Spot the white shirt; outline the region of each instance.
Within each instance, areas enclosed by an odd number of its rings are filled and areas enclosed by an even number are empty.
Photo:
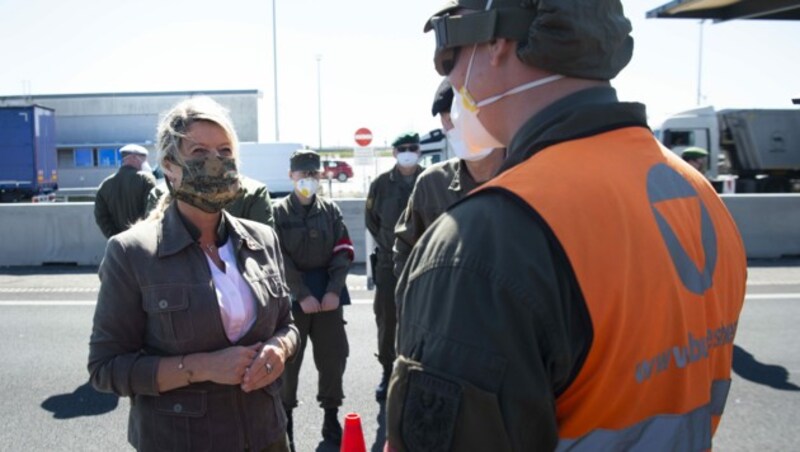
[[[238,269],[230,239],[222,247],[218,248],[219,257],[225,263],[225,271],[220,270],[214,262],[206,255],[215,288],[224,328],[228,338],[233,344],[237,341],[251,328],[255,321],[255,301],[250,287],[242,276]]]

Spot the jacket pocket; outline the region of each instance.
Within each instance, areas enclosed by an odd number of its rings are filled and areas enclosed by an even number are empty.
[[[152,398],[153,420],[153,443],[159,450],[182,451],[205,451],[210,450],[214,447],[211,428],[207,413],[207,395],[205,391],[178,389]]]
[[[270,298],[276,299],[287,298],[289,297],[289,292],[288,288],[283,280],[277,275],[268,275],[263,281],[265,284],[270,295]]]
[[[144,289],[143,298],[143,307],[148,315],[148,330],[159,340],[165,342],[184,342],[194,338],[194,327],[190,311],[189,292],[185,287],[153,287]]]

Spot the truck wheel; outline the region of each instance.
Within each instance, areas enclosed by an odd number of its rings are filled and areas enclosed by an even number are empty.
[[[341,182],[345,182],[348,180],[348,176],[344,173],[339,173],[337,177],[337,181],[338,180]]]

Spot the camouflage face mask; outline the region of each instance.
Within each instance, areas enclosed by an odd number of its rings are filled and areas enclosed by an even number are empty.
[[[218,213],[238,196],[240,189],[240,182],[235,159],[224,157],[210,157],[199,159],[187,160],[181,165],[182,171],[182,178],[179,187],[173,189],[173,196],[177,199],[183,201],[208,213]]]

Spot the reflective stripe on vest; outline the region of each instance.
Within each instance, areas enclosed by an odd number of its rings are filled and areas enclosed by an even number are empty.
[[[607,450],[636,450],[649,451],[665,449],[687,451],[707,450],[711,448],[711,437],[712,416],[718,416],[722,414],[730,387],[730,380],[719,380],[712,383],[710,403],[683,415],[662,415],[654,416],[622,430],[596,430],[576,440],[560,439],[556,451],[560,452],[569,451],[573,452]]]
[[[478,189],[498,188],[509,191],[532,207],[548,225],[566,253],[592,321],[593,339],[585,361],[572,383],[556,400],[556,413],[562,447],[601,449],[612,444],[627,446],[643,441],[642,445],[675,441],[679,444],[705,444],[715,432],[724,401],[731,370],[732,346],[745,293],[746,263],[743,245],[729,212],[704,177],[663,146],[643,127],[629,127],[547,147]],[[689,428],[684,436],[679,429]]]

